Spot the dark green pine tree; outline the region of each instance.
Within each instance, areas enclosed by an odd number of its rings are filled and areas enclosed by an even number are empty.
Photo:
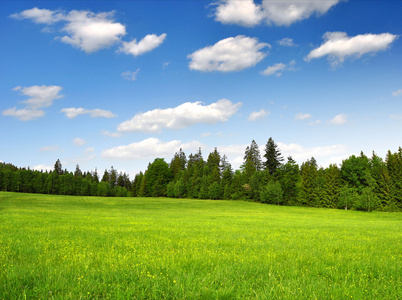
[[[252,140],[251,145],[246,147],[242,168],[245,175],[248,179],[257,171],[261,170],[261,157],[259,148],[255,140]]]
[[[182,148],[180,148],[179,153],[176,152],[170,164],[170,168],[175,179],[180,173],[180,172],[184,170],[186,166],[187,162],[186,156],[184,152],[183,153]]]
[[[264,166],[269,172],[272,176],[281,165],[283,160],[284,160],[279,149],[277,145],[272,138],[273,137],[270,137],[267,142],[266,146],[265,147],[265,151],[264,158],[267,160],[264,162]]]
[[[331,164],[325,171],[325,181],[323,191],[320,198],[320,206],[324,207],[335,208],[339,206],[339,199],[341,187],[341,173],[339,168],[335,164]]]
[[[281,166],[279,170],[279,180],[283,193],[283,204],[288,205],[293,205],[297,203],[298,191],[298,184],[300,180],[300,172],[298,164],[295,162],[291,156],[289,156],[287,163]],[[269,170],[264,171],[269,174]]]
[[[62,165],[59,159],[58,158],[54,166],[54,173],[58,175],[62,175],[63,174]]]
[[[209,154],[206,164],[208,166],[211,178],[210,179],[211,182],[220,182],[221,175],[221,171],[220,166],[221,158],[219,152],[218,153],[216,146],[214,150],[214,151]]]
[[[392,153],[389,150],[386,157],[386,161],[389,177],[390,175],[391,187],[391,194],[392,200],[391,205],[395,207],[400,210],[402,209],[402,148],[399,146],[398,152]]]
[[[306,162],[302,164],[301,169],[301,179],[299,197],[299,204],[307,206],[317,206],[318,196],[317,180],[318,174],[317,165],[315,160],[316,159],[312,158]]]

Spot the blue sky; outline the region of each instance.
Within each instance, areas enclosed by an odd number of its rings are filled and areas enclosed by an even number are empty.
[[[402,42],[400,37],[402,26],[402,6],[399,1],[276,1],[228,0],[224,1],[2,1],[0,16],[1,39],[0,56],[1,137],[0,160],[20,166],[41,169],[52,168],[56,160],[60,159],[64,168],[73,171],[77,163],[83,171],[98,169],[100,174],[112,166],[133,176],[157,157],[162,157],[168,162],[181,147],[188,156],[201,147],[204,159],[216,146],[221,155],[226,154],[235,169],[240,166],[245,149],[254,138],[262,150],[270,136],[274,139],[285,157],[291,155],[299,164],[314,156],[319,164],[325,167],[362,151],[369,155],[374,151],[383,158],[387,150],[396,151],[402,144]]]

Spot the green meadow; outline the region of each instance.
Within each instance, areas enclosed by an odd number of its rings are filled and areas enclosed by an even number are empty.
[[[152,198],[111,198],[44,195],[0,192],[0,299],[402,299],[402,213],[365,212],[268,205],[239,201],[222,201]]]

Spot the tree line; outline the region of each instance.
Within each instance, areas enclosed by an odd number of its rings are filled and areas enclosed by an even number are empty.
[[[87,196],[115,196],[191,198],[208,199],[243,200],[274,204],[361,210],[402,211],[402,147],[395,152],[388,151],[384,160],[373,152],[371,157],[366,156],[362,151],[359,156],[353,155],[343,161],[341,165],[331,164],[327,168],[319,167],[313,156],[299,166],[290,156],[285,161],[279,148],[272,138],[268,138],[262,157],[257,143],[253,140],[245,150],[243,162],[239,170],[234,170],[225,155],[221,155],[216,147],[204,161],[201,150],[187,156],[181,149],[175,153],[170,164],[160,157],[149,163],[146,171],[136,174],[132,182],[126,173],[119,173],[113,168],[105,170],[101,179],[96,171],[83,173],[77,164],[75,172],[63,170],[59,159],[57,160],[52,171],[40,171],[21,168],[5,163],[0,163],[0,190],[19,192]]]
[[[93,172],[82,172],[77,164],[76,169],[73,173],[62,169],[62,165],[59,159],[55,163],[53,171],[44,171],[32,170],[28,168],[19,168],[11,164],[0,163],[0,190],[4,191],[47,194],[87,196],[114,196],[123,197],[130,196],[131,182],[128,175],[124,173],[118,173],[112,166],[110,170],[105,170],[102,178],[99,178],[97,170]]]
[[[196,154],[189,154],[188,159],[182,149],[176,153],[169,164],[159,157],[148,165],[147,170],[136,175],[132,187],[132,195],[138,197],[157,197],[164,196],[178,198],[244,200],[281,205],[290,205],[361,210],[402,211],[402,150],[401,146],[395,154],[388,150],[385,161],[374,153],[369,159],[362,151],[359,156],[353,155],[343,161],[341,165],[331,164],[327,168],[319,167],[316,161],[313,157],[304,162],[300,166],[290,157],[285,161],[279,148],[272,138],[268,138],[262,158],[257,144],[254,139],[245,150],[243,162],[239,170],[233,170],[225,155],[221,156],[216,147],[204,161],[200,148]]]

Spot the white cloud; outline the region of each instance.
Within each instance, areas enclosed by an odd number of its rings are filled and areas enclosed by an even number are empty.
[[[259,110],[261,111],[258,111],[250,113],[248,120],[251,121],[255,121],[259,119],[263,118],[268,115],[270,114],[270,112],[263,109]]]
[[[307,1],[301,1],[297,0],[289,1],[267,0],[263,0],[262,5],[264,12],[265,19],[268,24],[274,24],[278,26],[288,26],[295,22],[300,21],[304,19],[308,19],[311,15],[315,14],[320,15],[324,14],[333,6],[337,4],[341,0],[335,0],[317,1],[313,0]]]
[[[386,50],[397,37],[398,36],[389,33],[375,34],[365,34],[352,37],[348,37],[345,32],[328,32],[323,35],[324,42],[321,46],[311,51],[304,59],[308,62],[313,59],[328,56],[328,59],[333,67],[336,67],[344,62],[345,58],[350,57],[360,58],[363,55],[369,53],[375,53],[379,51]]]
[[[275,76],[279,77],[282,75],[283,71],[294,71],[295,60],[292,60],[289,64],[279,63],[275,64],[272,66],[267,67],[264,71],[261,72],[261,75],[268,76],[273,75],[277,75]]]
[[[86,144],[86,141],[80,138],[75,138],[73,141],[74,144],[78,146],[82,146]]]
[[[61,21],[65,23],[64,27],[62,29],[63,32],[67,32],[67,35],[59,38],[63,43],[69,44],[88,53],[91,53],[101,49],[109,47],[114,44],[120,42],[122,37],[126,34],[125,26],[120,23],[114,22],[113,19],[114,12],[103,12],[95,14],[95,13],[88,11],[81,11],[73,10],[67,13],[66,13],[44,9],[33,8],[10,16],[17,19],[29,19],[36,23],[49,25],[53,23]],[[49,31],[49,27],[45,30]]]
[[[159,36],[152,34],[147,35],[142,39],[138,43],[136,39],[134,39],[130,42],[122,42],[122,46],[119,48],[118,52],[122,52],[126,54],[131,54],[135,56],[138,56],[150,51],[151,51],[161,45],[167,36],[165,32]]]
[[[33,170],[42,171],[50,171],[54,170],[54,166],[51,166],[43,164],[38,164],[40,165],[33,166],[32,170],[33,168]]]
[[[136,77],[138,73],[140,70],[140,68],[139,68],[135,71],[126,71],[121,74],[123,78],[127,80],[136,81],[137,78]]]
[[[304,120],[309,119],[313,116],[311,114],[305,113],[299,113],[295,115],[295,119],[298,120]]]
[[[267,76],[276,74],[278,77],[282,75],[281,71],[283,71],[285,69],[286,65],[282,63],[278,63],[272,66],[267,67],[265,70],[261,72],[262,75],[266,75]]]
[[[179,140],[175,140],[167,142],[163,142],[156,138],[151,137],[142,141],[134,143],[124,146],[120,146],[109,149],[102,152],[102,157],[109,159],[114,159],[129,160],[149,158],[149,159],[170,157],[181,148],[184,149],[195,144],[200,144],[197,142],[193,142],[186,144],[183,143]]]
[[[238,71],[254,66],[264,58],[268,54],[259,51],[266,47],[270,48],[271,46],[266,43],[259,43],[257,39],[240,35],[235,37],[231,37],[221,40],[214,45],[200,49],[187,56],[190,60],[189,69],[203,71],[219,71],[223,72]]]
[[[258,25],[264,16],[260,5],[255,4],[253,0],[244,0],[240,1],[232,0],[224,0],[219,2],[215,12],[215,20],[220,22],[224,24],[236,24],[248,27]]]
[[[133,118],[122,123],[118,126],[117,131],[122,132],[160,132],[163,128],[174,129],[179,129],[188,127],[198,123],[213,124],[217,122],[226,122],[231,116],[235,114],[241,105],[241,103],[234,104],[229,100],[223,99],[209,105],[204,105],[200,102],[187,102],[173,108],[161,109],[157,109],[143,113],[136,114]]]
[[[120,133],[116,133],[107,131],[102,131],[101,134],[107,136],[114,138],[121,137],[121,134]]]
[[[296,46],[295,45],[293,42],[293,39],[289,38],[284,38],[276,42],[281,46],[288,47]]]
[[[218,5],[215,11],[215,20],[225,24],[235,24],[248,27],[257,25],[264,20],[269,25],[274,24],[278,26],[288,26],[295,22],[308,18],[314,14],[320,15],[324,14],[333,6],[337,4],[340,0],[313,1],[301,1],[297,0],[289,1],[267,0],[262,0],[262,4],[257,4],[252,0],[239,1],[237,0],[223,0],[218,2]]]
[[[90,110],[82,108],[75,108],[71,107],[73,108],[65,108],[60,111],[64,113],[65,113],[66,117],[70,119],[73,119],[80,115],[89,114],[91,118],[92,117],[97,117],[112,118],[116,116],[116,115],[109,111],[104,110],[100,109],[96,109]]]
[[[330,121],[331,124],[338,125],[342,125],[346,123],[347,122],[347,118],[345,114],[340,114],[338,115],[337,115],[332,119]]]
[[[41,24],[51,24],[59,21],[63,19],[65,17],[58,11],[53,11],[46,9],[39,9],[36,7],[31,9],[30,9],[11,15],[10,17],[21,20],[24,19],[31,19],[34,23]]]
[[[33,120],[37,118],[45,116],[45,111],[39,109],[44,107],[48,107],[52,105],[54,100],[64,97],[58,93],[61,91],[62,87],[58,86],[47,86],[43,85],[39,86],[24,87],[18,86],[13,89],[15,91],[20,91],[20,94],[31,97],[21,102],[26,104],[26,107],[22,109],[17,109],[16,107],[5,110],[1,113],[5,116],[11,116],[23,121]]]
[[[246,147],[250,145],[243,144],[239,144],[241,145],[230,145],[218,146],[217,148],[221,155],[225,154],[226,155],[234,170],[239,169],[242,164],[243,164],[243,160]]]
[[[62,30],[70,34],[61,38],[61,41],[65,43],[70,44],[88,53],[94,52],[100,49],[109,47],[117,42],[120,42],[121,37],[126,34],[125,26],[121,24],[112,21],[113,12],[104,12],[96,14],[88,11],[80,11],[72,10],[64,18],[68,22]]]
[[[400,89],[398,90],[393,92],[392,95],[396,97],[401,96],[402,96],[402,89]]]
[[[26,108],[18,110],[14,107],[3,111],[1,115],[15,117],[20,120],[22,121],[26,121],[33,120],[37,118],[45,116],[45,112],[41,110],[31,109]]]
[[[305,147],[299,144],[294,143],[288,144],[278,142],[277,144],[282,153],[283,157],[291,156],[300,164],[310,158],[313,157],[324,166],[326,166],[330,163],[341,163],[340,157],[344,157],[346,155],[347,147],[344,145],[339,144],[337,145],[322,146],[312,147]]]
[[[64,97],[58,93],[63,89],[59,86],[47,86],[43,85],[41,86],[21,87],[17,87],[12,90],[21,91],[21,94],[27,96],[32,97],[27,100],[23,101],[22,102],[28,105],[31,109],[36,109],[44,107],[52,106],[54,100]]]

